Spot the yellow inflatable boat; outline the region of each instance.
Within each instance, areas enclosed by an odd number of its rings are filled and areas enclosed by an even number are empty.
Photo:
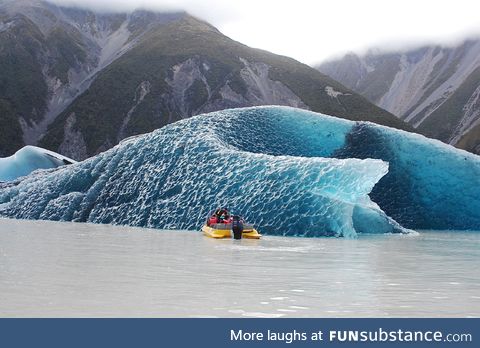
[[[232,238],[232,224],[228,224],[216,223],[218,224],[213,224],[209,226],[206,223],[202,228],[203,234],[209,237],[218,239],[225,238]],[[253,225],[245,224],[243,226],[243,230],[241,234],[241,238],[252,239],[260,239],[261,235],[254,227]],[[239,237],[235,239],[240,239]]]

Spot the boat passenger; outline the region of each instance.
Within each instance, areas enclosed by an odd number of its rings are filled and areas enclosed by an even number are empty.
[[[209,217],[207,221],[207,226],[212,226],[210,225],[216,224],[218,223],[218,219],[215,214],[214,215]]]
[[[229,212],[223,211],[219,217],[218,219],[219,223],[228,223],[229,219],[230,221],[230,217],[228,213]]]

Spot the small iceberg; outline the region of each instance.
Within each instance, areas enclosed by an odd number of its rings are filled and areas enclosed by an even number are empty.
[[[41,148],[33,146],[25,146],[10,157],[4,158],[0,158],[0,181],[6,182],[14,180],[20,177],[25,176],[38,169],[47,169],[56,168],[60,166],[76,163],[74,160],[51,151]]]

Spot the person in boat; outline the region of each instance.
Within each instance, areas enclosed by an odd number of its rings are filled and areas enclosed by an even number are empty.
[[[223,207],[219,213],[218,219],[219,223],[227,224],[231,222],[231,218],[228,209],[224,208]]]
[[[220,223],[220,217],[223,213],[222,209],[218,208],[219,209],[216,209],[214,213],[207,219],[207,226],[210,226],[215,224]]]
[[[210,226],[214,224],[220,223],[225,224],[231,223],[232,218],[231,217],[229,212],[227,208],[220,208],[216,210],[212,216],[210,216],[207,222],[207,225]]]
[[[215,214],[214,214],[208,218],[207,221],[207,226],[211,226],[218,223],[218,220]]]

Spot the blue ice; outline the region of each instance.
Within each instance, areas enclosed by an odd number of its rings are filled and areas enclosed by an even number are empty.
[[[171,229],[199,229],[210,210],[224,204],[255,224],[264,234],[311,236],[354,236],[358,233],[387,233],[408,231],[400,225],[413,228],[480,229],[480,158],[476,156],[422,136],[363,122],[353,122],[307,111],[285,107],[256,107],[220,111],[183,120],[148,134],[127,139],[114,148],[80,163],[47,171],[39,171],[13,182],[0,184],[0,215],[6,217],[118,224]]]
[[[0,158],[0,181],[11,181],[23,176],[27,175],[36,170],[41,169],[46,169],[55,168],[67,164],[76,162],[75,161],[59,154],[34,146],[25,146],[10,157],[4,158]]]

